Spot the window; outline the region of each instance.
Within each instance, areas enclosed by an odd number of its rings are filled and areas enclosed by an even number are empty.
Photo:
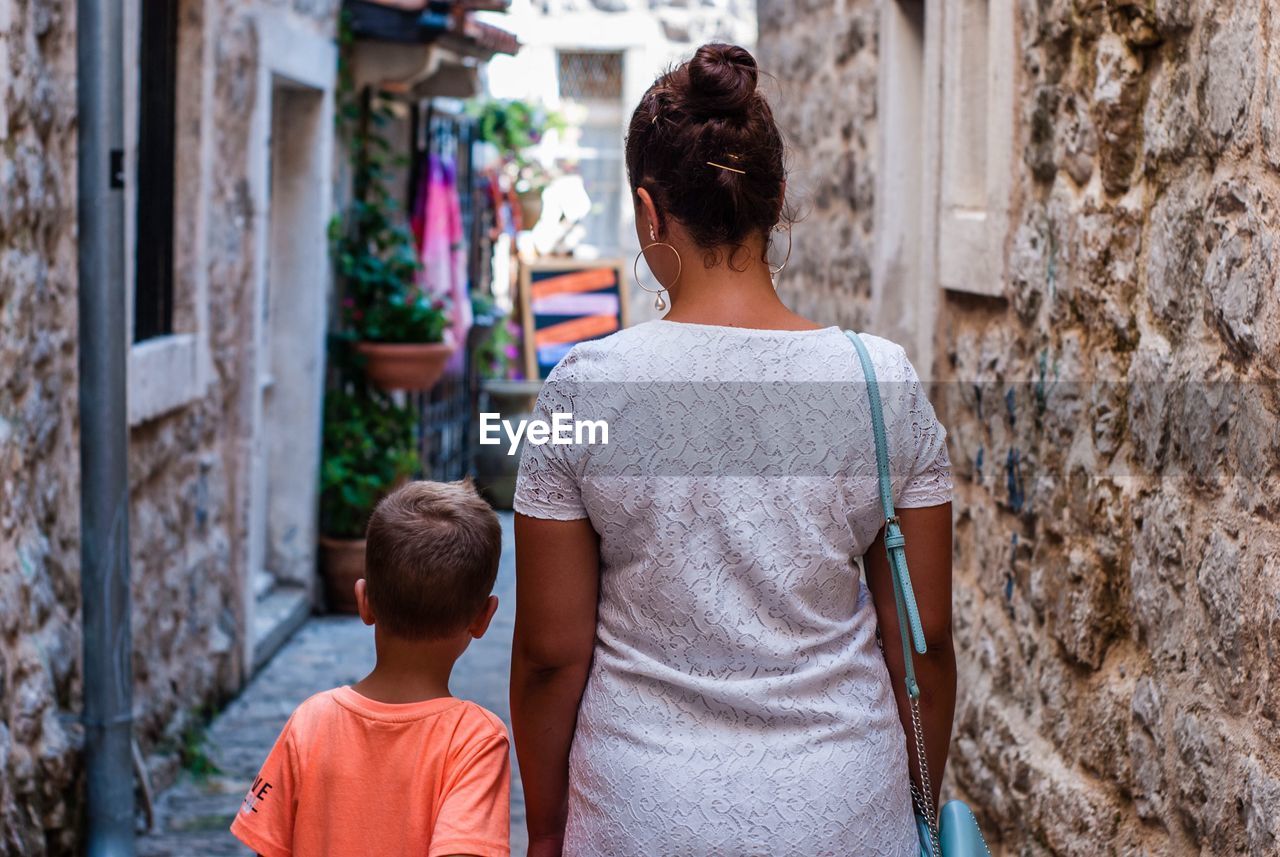
[[[578,101],[604,100],[617,101],[621,99],[623,87],[623,71],[622,54],[618,52],[591,52],[559,51],[558,56],[558,71],[559,93],[562,98]]]
[[[125,276],[131,284],[129,313],[131,342],[128,370],[128,408],[130,425],[138,425],[171,412],[201,398],[214,375],[208,339],[207,242],[204,228],[209,202],[214,104],[211,94],[215,58],[211,41],[204,38],[207,10],[216,0],[125,0],[123,34],[127,56],[134,58],[125,67],[125,205],[131,214],[124,226]]]
[[[903,344],[919,371],[929,371],[938,290],[932,282],[932,253],[934,181],[930,169],[935,153],[929,141],[935,130],[936,88],[930,86],[935,53],[931,41],[935,0],[888,0],[881,5],[880,75],[877,101],[880,118],[879,163],[875,201],[876,244],[872,267],[872,314],[875,331]]]
[[[625,117],[622,106],[624,75],[623,52],[591,52],[558,50],[558,87],[562,101],[580,108],[581,124],[566,135],[566,143],[559,155],[575,164],[591,203],[590,213],[582,220],[582,245],[605,255],[621,253],[625,171],[622,147]]]
[[[945,0],[946,31],[943,35],[941,139],[938,226],[938,281],[944,289],[996,296],[1003,294],[1003,246],[1007,225],[1008,177],[1012,155],[1013,10],[1006,0]]]
[[[176,0],[148,0],[140,4],[139,98],[134,319],[134,341],[138,342],[173,333],[174,285],[175,96],[177,72],[177,34],[178,12]]]
[[[877,331],[902,343],[922,376],[931,370],[935,328],[945,290],[1000,297],[1004,290],[1004,261],[1013,155],[1014,8],[1011,0],[885,0],[881,3],[878,108],[881,114],[875,216],[877,239],[872,268],[872,319]]]

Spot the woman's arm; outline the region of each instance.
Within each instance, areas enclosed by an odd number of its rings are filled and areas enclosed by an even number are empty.
[[[568,761],[580,699],[587,679],[595,640],[598,590],[598,537],[587,519],[564,521],[538,519],[518,514],[515,518],[517,593],[511,681],[511,705],[513,732],[525,798],[531,857],[559,857],[567,815]]]
[[[949,748],[956,695],[956,667],[951,628],[952,507],[950,503],[931,507],[898,509],[898,515],[905,538],[908,567],[927,648],[927,655],[914,654],[915,671],[921,692],[920,709],[935,807],[937,803]],[[891,676],[901,718],[910,747],[909,754],[915,770],[915,755],[897,611],[882,529],[865,556],[866,574],[878,617],[885,658]]]

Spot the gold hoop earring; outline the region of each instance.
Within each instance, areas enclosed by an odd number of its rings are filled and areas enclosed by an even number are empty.
[[[669,291],[669,287],[663,285],[658,281],[659,288],[653,289],[646,286],[641,279],[638,270],[638,263],[645,250],[655,246],[666,246],[674,253],[678,263],[677,274],[671,285],[674,286],[678,281],[682,272],[682,260],[677,249],[669,243],[655,241],[640,250],[633,261],[633,275],[636,283],[642,290],[656,295],[654,306],[657,311],[666,310],[667,304],[663,297],[663,291]]]
[[[776,277],[786,266],[789,260],[792,250],[792,232],[790,226],[785,231],[788,238],[788,247],[786,255],[782,263],[775,268],[769,267],[771,278]]]

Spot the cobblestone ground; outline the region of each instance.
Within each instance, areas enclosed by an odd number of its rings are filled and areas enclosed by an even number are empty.
[[[356,681],[371,669],[374,658],[372,632],[355,617],[317,617],[308,622],[251,682],[242,694],[216,717],[208,730],[205,751],[221,773],[201,778],[184,772],[176,784],[157,799],[154,830],[138,842],[140,857],[243,857],[250,854],[227,830],[257,770],[294,707],[315,692]],[[504,554],[495,591],[501,603],[487,636],[472,644],[455,669],[451,689],[455,695],[475,701],[510,722],[507,689],[515,601],[512,520],[510,514],[503,514]],[[513,756],[512,846],[515,857],[523,856],[526,843],[522,794]]]

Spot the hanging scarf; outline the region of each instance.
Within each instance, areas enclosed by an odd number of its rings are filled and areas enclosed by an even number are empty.
[[[455,164],[433,152],[428,155],[428,165],[424,172],[425,190],[421,204],[420,270],[418,276],[418,287],[426,295],[443,305],[450,321],[445,340],[456,348],[449,364],[451,368],[461,368],[466,337],[473,322],[467,276],[467,258]]]

